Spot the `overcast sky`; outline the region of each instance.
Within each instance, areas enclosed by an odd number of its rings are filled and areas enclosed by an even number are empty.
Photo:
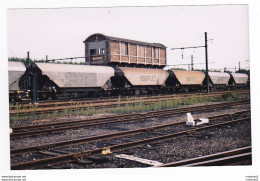
[[[204,32],[208,32],[208,38],[213,40],[208,41],[209,69],[238,68],[239,60],[241,63],[241,68],[249,68],[249,50],[248,5],[211,5],[209,6],[179,6],[157,7],[124,7],[102,8],[72,8],[50,9],[9,9],[7,12],[8,57],[26,57],[26,52],[29,51],[32,59],[45,59],[47,54],[50,60],[56,58],[79,57],[84,56],[84,46],[83,41],[90,35],[94,33],[102,33],[106,35],[154,43],[161,43],[167,46],[167,65],[190,64],[192,54],[194,57],[194,68],[205,68],[204,64],[195,64],[205,62],[205,48],[182,50],[169,50],[173,48],[205,45]],[[176,66],[182,68],[188,68],[188,66]]]

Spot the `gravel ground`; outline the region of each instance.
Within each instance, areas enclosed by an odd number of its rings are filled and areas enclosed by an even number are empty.
[[[158,126],[156,125],[167,124],[182,121],[186,121],[187,119],[186,114],[180,114],[182,115],[177,115],[167,118],[155,118],[147,120],[135,121],[131,121],[123,123],[123,122],[115,124],[96,126],[86,128],[82,128],[74,130],[68,130],[61,133],[57,133],[53,134],[37,136],[25,138],[11,139],[10,144],[12,149],[23,147],[34,146],[45,144],[54,143],[54,142],[63,141],[82,138],[99,135],[114,133],[120,131],[132,130],[147,127]],[[243,110],[249,108],[249,106],[240,106],[240,107],[229,109],[225,109],[202,113],[192,114],[193,118],[205,118],[216,115],[231,113]]]
[[[152,167],[150,165],[128,160],[114,157],[119,154],[123,154],[132,155],[136,157],[147,159],[164,163],[169,163],[175,161],[192,158],[215,153],[220,152],[227,151],[233,149],[251,145],[251,122],[241,122],[239,123],[235,123],[229,126],[223,126],[219,128],[214,128],[207,130],[202,131],[193,135],[186,137],[178,138],[159,143],[149,144],[144,147],[127,150],[118,153],[114,153],[107,155],[89,157],[91,158],[84,160],[89,162],[87,165],[83,165],[72,163],[65,164],[62,166],[57,167],[59,168],[72,168],[76,169],[91,168],[125,168],[148,167]]]
[[[251,122],[242,122],[229,126],[202,131],[197,134],[192,136],[175,139],[160,143],[148,145],[145,147],[128,150],[121,152],[129,155],[161,162],[164,163],[205,155],[228,150],[244,146],[251,145]],[[186,121],[186,114],[180,114],[182,115],[177,115],[166,118],[157,118],[141,121],[133,121],[129,122],[105,125],[66,131],[61,133],[18,139],[11,140],[11,149],[46,144],[74,139],[83,138],[91,136],[106,134],[122,131],[137,129],[182,121]],[[70,164],[72,163],[63,165],[64,168],[122,168],[145,167],[150,166],[144,164],[124,159],[116,158],[115,155],[120,153],[114,153],[109,155],[99,156],[88,159],[90,165]],[[191,114],[195,118],[206,118],[212,116],[229,113],[229,114],[246,109],[250,109],[250,105],[242,105],[236,108],[217,110],[203,113]],[[78,152],[87,150],[91,147],[99,148],[109,145],[103,144],[103,145],[94,143],[87,146],[77,146],[61,149],[63,151],[73,152],[72,151]],[[12,159],[12,163],[20,162],[15,159]],[[31,155],[26,155],[25,158],[32,158]],[[96,115],[96,117],[101,117],[105,115]],[[120,140],[116,140],[113,142],[120,142]],[[70,118],[66,120],[73,120]]]
[[[202,156],[219,152],[227,151],[233,149],[251,145],[251,131],[250,122],[242,122],[240,123],[236,123],[229,127],[225,126],[220,128],[215,128],[208,130],[203,131],[193,136],[189,137],[184,137],[175,139],[165,142],[157,144],[150,144],[145,147],[132,149],[127,151],[126,154],[135,156],[136,157],[143,158],[164,163],[169,163],[175,161],[191,158]],[[146,167],[152,165],[147,165],[132,161],[114,157],[116,155],[121,153],[116,153],[106,156],[102,156],[108,160],[104,163],[88,166],[94,168],[118,168],[123,167],[127,168],[140,167]]]

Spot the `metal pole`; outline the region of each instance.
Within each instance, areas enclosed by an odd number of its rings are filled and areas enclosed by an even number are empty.
[[[29,50],[27,53],[26,65],[27,64],[29,64],[30,54]]]
[[[191,70],[193,70],[193,55],[191,55]]]
[[[208,68],[208,57],[207,42],[207,32],[205,32],[205,49],[206,63],[206,79],[207,89],[207,93],[209,93],[209,83]]]
[[[239,74],[240,72],[240,60],[239,62]]]
[[[36,104],[37,102],[37,75],[35,72],[33,75],[33,103]]]

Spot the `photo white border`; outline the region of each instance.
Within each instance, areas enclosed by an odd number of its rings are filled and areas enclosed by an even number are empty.
[[[0,62],[1,91],[0,95],[1,105],[1,117],[2,115],[0,130],[1,145],[0,158],[0,176],[11,175],[26,175],[27,181],[60,180],[80,180],[84,178],[90,179],[117,180],[121,180],[127,177],[127,180],[139,179],[146,180],[170,179],[181,180],[226,180],[245,181],[245,176],[256,175],[260,175],[259,141],[259,120],[257,120],[258,116],[260,81],[258,81],[259,73],[259,47],[260,34],[259,17],[260,8],[257,0],[251,1],[231,1],[215,0],[209,1],[204,0],[196,1],[196,4],[192,1],[172,1],[168,0],[160,1],[133,1],[129,0],[121,1],[117,0],[88,1],[78,1],[38,0],[34,1],[26,0],[3,0],[0,5],[0,19],[1,25],[0,40]],[[100,7],[123,6],[152,6],[175,5],[214,5],[215,4],[249,4],[250,54],[251,80],[251,92],[252,126],[253,166],[221,167],[175,168],[152,169],[154,168],[116,169],[100,169],[70,170],[45,170],[23,171],[10,171],[10,155],[9,150],[5,149],[10,147],[8,134],[9,136],[8,93],[8,87],[3,85],[8,85],[7,80],[7,38],[6,17],[8,8],[48,8],[71,7]]]

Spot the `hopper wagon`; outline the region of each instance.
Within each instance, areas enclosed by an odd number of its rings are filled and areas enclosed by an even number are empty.
[[[148,93],[158,93],[166,90],[166,84],[165,86],[166,78],[167,80],[169,74],[166,70],[160,69],[135,68],[125,67],[117,67],[119,68],[115,68],[115,75],[116,76],[112,77],[111,81],[115,89],[121,93],[139,94]]]
[[[84,96],[96,96],[96,94],[100,94],[106,91],[111,89],[110,77],[114,76],[114,70],[112,67],[104,66],[99,66],[77,65],[66,64],[44,63],[35,63],[31,65],[30,72],[32,74],[37,74],[37,80],[38,84],[37,86],[39,99],[43,100],[47,99],[51,97],[55,99],[59,96],[79,97]]]
[[[13,100],[17,101],[19,100],[24,96],[26,91],[24,89],[22,84],[21,86],[21,78],[24,74],[26,70],[26,69],[25,65],[21,62],[18,62],[8,61],[8,73],[9,91],[9,100]]]
[[[215,90],[223,90],[228,88],[230,78],[230,74],[225,72],[208,72],[209,78],[209,85],[210,89]],[[206,79],[204,82],[205,86],[206,84]]]
[[[233,87],[238,88],[242,88],[247,86],[248,82],[248,75],[243,73],[230,73],[231,79],[230,77],[229,83],[230,87],[235,88]]]
[[[194,71],[176,70],[169,70],[169,77],[166,82],[168,89],[169,89],[173,92],[178,92],[182,91],[189,92],[201,90],[203,89],[203,82],[205,78],[205,74],[203,72],[199,71]]]

